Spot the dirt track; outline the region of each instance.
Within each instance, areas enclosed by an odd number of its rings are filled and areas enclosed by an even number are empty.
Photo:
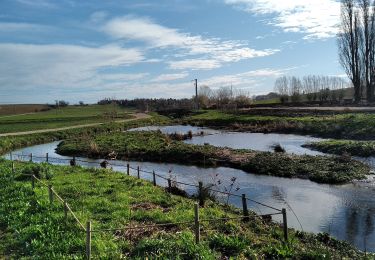
[[[10,133],[6,133],[0,134],[0,137],[13,136],[25,135],[29,134],[42,133],[53,132],[65,130],[80,128],[88,127],[97,126],[105,124],[106,123],[92,123],[90,124],[85,124],[72,126],[59,128],[47,129],[36,130],[30,131],[20,132]],[[149,118],[150,116],[144,113],[135,113],[134,115],[133,113],[134,118],[121,120],[113,121],[117,123],[126,122],[127,122],[136,120]]]

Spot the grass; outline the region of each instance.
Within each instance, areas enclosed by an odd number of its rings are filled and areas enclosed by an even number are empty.
[[[366,157],[375,156],[375,141],[364,141],[342,140],[328,140],[326,141],[314,142],[303,146],[319,151],[326,153],[341,155],[350,155],[355,156]]]
[[[243,113],[237,113],[221,112],[214,109],[209,111],[201,111],[201,113],[185,118],[183,122],[199,125],[224,128],[233,130],[259,132],[264,132],[293,133],[297,134],[312,135],[322,137],[345,139],[368,140],[375,139],[375,114],[365,113],[346,113],[335,115],[312,115],[294,116],[254,115]]]
[[[369,172],[369,167],[362,163],[354,160],[339,157],[317,156],[299,156],[280,153],[260,152],[249,150],[240,150],[225,148],[220,148],[209,145],[200,146],[200,145],[185,144],[184,142],[173,140],[168,136],[156,131],[152,132],[143,131],[141,132],[128,132],[114,133],[110,135],[104,134],[99,134],[90,138],[86,138],[83,136],[76,136],[63,141],[58,147],[57,152],[64,155],[86,156],[96,158],[98,157],[105,158],[111,153],[117,154],[117,158],[153,161],[200,165],[201,166],[227,166],[243,170],[250,173],[283,177],[288,177],[307,178],[313,181],[321,183],[331,183],[335,184],[351,182],[354,179],[364,179]]]
[[[253,104],[256,105],[272,104],[279,104],[281,103],[279,98],[272,98],[274,99],[258,100],[253,101]]]
[[[85,136],[86,138],[90,136],[102,133],[109,133],[121,131],[131,128],[150,125],[156,124],[160,125],[167,124],[171,121],[168,118],[154,114],[149,114],[153,117],[146,119],[136,120],[127,122],[119,123],[109,123],[94,127],[72,129],[60,131],[44,133],[40,133],[25,135],[2,137],[0,139],[0,155],[11,151],[20,148],[33,145],[41,144],[54,141],[61,140],[65,139],[71,136]]]
[[[92,221],[93,230],[159,223],[192,221],[194,217],[193,208],[195,200],[166,193],[163,188],[155,187],[150,183],[107,170],[99,170],[76,167],[44,165],[39,166],[29,163],[16,163],[16,173],[12,175],[9,161],[0,160],[0,195],[2,199],[0,206],[0,229],[1,235],[0,256],[13,259],[84,259],[85,236],[71,216],[65,222],[62,206],[56,201],[50,206],[46,189],[38,184],[33,192],[31,188],[30,180],[17,174],[38,170],[49,172],[49,179],[44,181],[51,184],[58,193],[66,200],[82,222]],[[94,259],[229,259],[264,259],[277,258],[312,259],[354,259],[365,258],[364,254],[345,242],[341,242],[322,234],[318,236],[289,229],[289,244],[282,243],[282,229],[276,224],[266,224],[251,212],[251,222],[233,221],[202,222],[202,240],[200,244],[195,244],[192,228],[187,224],[171,226],[167,228],[158,227],[133,231],[103,232],[94,232],[92,238],[92,251]],[[201,219],[239,216],[239,210],[210,201],[205,207],[200,209]]]
[[[0,133],[10,133],[55,128],[71,126],[85,124],[109,122],[115,120],[127,119],[131,118],[130,110],[122,108],[116,105],[92,105],[88,106],[71,106],[25,115],[17,115],[5,117],[0,117]]]
[[[28,113],[32,113],[49,110],[51,108],[47,105],[37,104],[16,104],[12,105],[0,105],[0,117],[3,116],[8,116],[12,115]]]

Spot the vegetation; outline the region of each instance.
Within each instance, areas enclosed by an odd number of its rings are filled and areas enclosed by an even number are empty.
[[[31,104],[10,104],[8,105],[0,105],[0,117],[2,116],[6,116],[19,114],[32,113],[49,110],[51,108],[47,105]]]
[[[0,117],[0,133],[8,133],[46,129],[64,127],[85,124],[110,122],[114,120],[119,120],[132,118],[129,112],[131,111],[112,104],[103,106],[95,105],[80,107],[82,106],[69,106],[31,114],[17,115],[9,117]]]
[[[355,156],[366,157],[375,156],[375,141],[364,141],[342,140],[328,140],[326,141],[316,142],[303,145],[306,147],[326,153],[341,155],[350,155]]]
[[[356,103],[360,103],[362,100],[364,92],[367,102],[374,102],[375,80],[375,73],[374,69],[375,61],[375,46],[374,42],[375,38],[375,1],[371,0],[342,0],[341,13],[340,33],[338,35],[338,46],[340,62],[348,77],[352,82],[354,89],[354,98]]]
[[[355,179],[364,179],[369,172],[369,168],[360,162],[338,158],[319,156],[299,156],[280,153],[258,152],[247,150],[238,150],[226,148],[220,148],[208,145],[203,146],[187,144],[178,140],[174,140],[160,132],[136,132],[114,133],[110,135],[100,134],[88,139],[81,136],[70,138],[62,142],[58,147],[57,152],[64,155],[69,155],[108,158],[110,154],[116,154],[117,158],[167,162],[199,165],[206,166],[228,166],[244,170],[251,173],[284,177],[289,177],[308,178],[313,181],[325,183],[345,183]]]
[[[316,102],[314,101],[325,102],[329,101],[333,103],[341,102],[344,98],[347,91],[350,86],[345,80],[339,77],[320,76],[310,75],[311,76],[306,76],[302,79],[295,77],[288,77],[284,76],[279,78],[275,81],[275,91],[277,91],[279,95],[280,102],[285,103],[289,102],[295,103],[308,101],[309,102]]]
[[[270,114],[262,115],[258,115],[259,111],[255,111],[256,114],[247,114],[247,112],[239,113],[222,112],[211,110],[209,111],[203,111],[195,115],[184,118],[184,123],[221,128],[232,130],[270,133],[270,132],[303,134],[304,135],[312,135],[322,137],[347,139],[368,140],[375,139],[375,114],[361,113],[325,114],[319,115],[315,115],[311,112],[307,114],[299,113],[295,115],[287,115],[293,113],[288,111],[284,115],[274,115]]]
[[[14,136],[0,137],[0,155],[13,150],[24,147],[34,145],[41,144],[54,141],[66,139],[70,136],[84,136],[87,138],[88,136],[95,135],[101,133],[107,133],[119,131],[123,131],[127,129],[155,124],[161,125],[166,124],[170,122],[166,117],[161,116],[151,113],[152,118],[131,121],[120,123],[113,123],[104,124],[100,126],[85,128],[72,129],[61,131],[24,135]]]
[[[62,204],[55,200],[53,204],[49,204],[47,189],[37,183],[33,191],[31,187],[30,180],[18,174],[29,173],[31,168],[48,169],[52,177],[43,180],[52,185],[59,195],[66,200],[81,222],[92,221],[92,230],[119,228],[123,227],[192,221],[194,217],[193,200],[167,193],[161,188],[152,186],[150,183],[107,170],[85,169],[80,167],[56,166],[48,165],[34,166],[30,163],[15,163],[16,174],[11,174],[10,161],[0,160],[0,195],[2,199],[0,206],[0,230],[1,234],[0,255],[13,259],[84,259],[85,245],[85,234],[70,215],[65,222]],[[159,226],[135,230],[98,232],[92,233],[92,255],[98,259],[224,259],[230,257],[241,259],[259,259],[282,258],[307,259],[339,259],[346,258],[353,259],[366,258],[364,254],[345,242],[338,241],[325,234],[314,235],[289,229],[289,243],[282,242],[282,229],[276,224],[263,222],[261,218],[252,213],[249,222],[243,222],[239,220],[202,222],[202,240],[200,244],[195,244],[191,225],[185,224],[166,227]],[[208,200],[205,207],[200,209],[201,219],[238,217],[241,211]],[[368,255],[368,260],[373,256]]]

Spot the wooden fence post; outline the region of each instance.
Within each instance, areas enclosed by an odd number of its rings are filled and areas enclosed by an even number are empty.
[[[68,215],[68,208],[67,203],[68,202],[64,201],[64,217],[65,221],[67,221]]]
[[[33,155],[34,154],[30,153],[30,162],[33,162]]]
[[[166,180],[168,181],[168,191],[170,194],[172,190],[171,179]]]
[[[140,179],[140,168],[141,167],[137,166],[137,178]]]
[[[130,175],[130,166],[128,162],[127,167],[127,175]]]
[[[196,243],[198,244],[200,241],[200,231],[199,214],[199,206],[196,202],[194,207],[195,219],[195,235]]]
[[[91,259],[91,223],[92,222],[88,221],[86,227],[86,259],[89,260]]]
[[[154,170],[153,173],[153,185],[156,186],[156,175]]]
[[[50,154],[46,153],[46,161],[48,164],[49,160],[49,155]]]
[[[49,200],[52,205],[53,201],[53,198],[52,185],[48,185],[49,199]]]
[[[35,175],[32,175],[31,178],[32,189],[34,190],[35,186]]]
[[[197,183],[199,184],[198,189],[198,190],[199,206],[204,207],[204,202],[203,187],[203,183],[201,182]]]
[[[243,210],[243,214],[245,218],[244,217],[244,221],[249,221],[249,214],[247,202],[246,195],[244,194],[242,194],[242,202]]]
[[[283,220],[283,224],[284,238],[285,242],[288,242],[288,232],[287,217],[286,210],[284,207],[282,210]]]

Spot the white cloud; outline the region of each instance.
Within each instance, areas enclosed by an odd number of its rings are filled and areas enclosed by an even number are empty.
[[[286,69],[280,69],[278,70],[266,68],[267,69],[262,69],[249,71],[241,73],[226,75],[216,76],[202,80],[201,84],[209,86],[214,88],[224,86],[230,86],[228,85],[237,86],[241,86],[243,87],[247,85],[266,79],[279,77],[288,71],[294,68]]]
[[[46,45],[24,44],[11,44],[1,43],[0,48],[0,86],[10,89],[17,87],[18,90],[40,87],[50,87],[53,89],[64,87],[70,88],[75,87],[87,88],[100,83],[107,78],[116,77],[122,81],[127,78],[111,75],[104,75],[102,79],[99,70],[104,69],[110,69],[117,66],[125,66],[139,62],[145,59],[138,49],[124,49],[118,46],[110,45],[95,48],[73,45]]]
[[[162,74],[151,80],[151,82],[159,82],[172,81],[185,78],[189,75],[187,72],[183,72],[185,73],[168,74]]]
[[[300,32],[306,34],[305,39],[322,39],[332,37],[334,37],[338,31],[338,25],[340,17],[340,2],[335,0],[255,0],[225,0],[225,3],[238,7],[250,13],[265,15],[272,14],[277,16],[269,23],[281,28],[287,32]]]
[[[116,39],[121,39],[139,41],[144,42],[149,48],[171,48],[174,50],[180,50],[173,56],[186,57],[196,55],[200,55],[200,59],[194,59],[190,58],[185,60],[171,62],[171,67],[178,69],[185,69],[189,68],[200,69],[210,69],[220,67],[223,62],[236,62],[241,60],[272,55],[278,51],[269,49],[263,50],[256,50],[248,47],[243,42],[237,41],[227,41],[216,38],[205,38],[199,35],[194,36],[188,33],[183,33],[176,29],[166,27],[158,24],[147,18],[130,16],[125,17],[117,18],[111,20],[103,26],[102,30]]]
[[[173,61],[169,62],[169,67],[170,69],[181,70],[189,69],[194,70],[208,70],[218,68],[221,66],[220,62],[216,60],[204,59],[186,59],[188,60],[177,61]]]
[[[99,78],[104,81],[113,81],[117,82],[130,81],[134,81],[143,79],[149,75],[148,73],[135,73],[131,74],[127,73],[104,73],[106,74],[101,74],[97,76]]]

